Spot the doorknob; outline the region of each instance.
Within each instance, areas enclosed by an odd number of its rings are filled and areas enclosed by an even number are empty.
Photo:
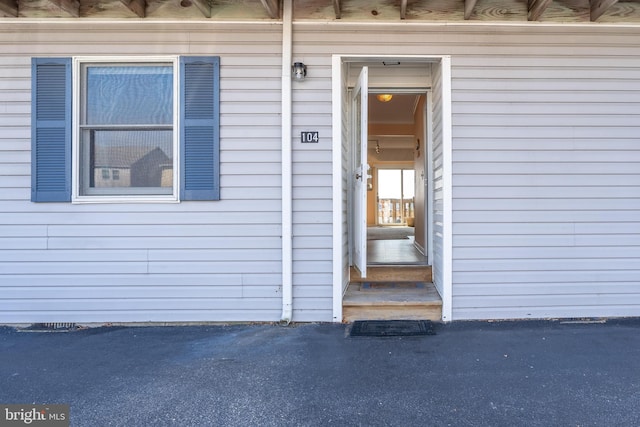
[[[362,177],[363,176],[359,173],[356,173],[355,178],[357,179],[361,179]]]

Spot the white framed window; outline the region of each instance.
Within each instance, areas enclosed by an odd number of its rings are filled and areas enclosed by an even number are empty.
[[[74,109],[72,155],[73,181],[72,201],[77,203],[88,202],[140,201],[178,201],[179,179],[179,88],[178,84],[179,62],[177,57],[124,58],[120,57],[78,57],[74,59],[73,103]],[[107,180],[102,174],[104,170],[111,171],[111,179]]]

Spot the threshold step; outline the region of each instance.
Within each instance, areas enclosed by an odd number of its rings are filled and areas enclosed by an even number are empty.
[[[404,281],[427,282],[432,282],[432,266],[425,266],[403,265],[401,266],[367,266],[367,275],[363,279],[357,269],[352,267],[350,273],[350,283],[361,282],[400,282]]]

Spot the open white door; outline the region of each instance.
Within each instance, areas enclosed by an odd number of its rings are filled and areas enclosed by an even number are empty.
[[[359,270],[362,277],[366,277],[367,257],[367,214],[366,209],[367,183],[369,168],[367,161],[368,117],[368,67],[363,67],[353,92],[352,103],[353,118],[352,123],[352,133],[355,162],[354,173],[354,193],[353,204],[354,211],[353,215],[354,227],[354,264]]]

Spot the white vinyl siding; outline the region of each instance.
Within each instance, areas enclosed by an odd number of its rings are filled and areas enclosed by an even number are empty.
[[[244,321],[278,321],[281,314],[281,232],[280,145],[281,27],[277,25],[162,23],[125,23],[79,22],[60,25],[45,22],[34,24],[6,23],[0,42],[4,56],[0,57],[0,200],[0,323],[45,322]],[[156,55],[215,55],[221,57],[221,201],[185,202],[178,204],[119,204],[73,205],[66,203],[30,203],[30,63],[33,56],[120,55]],[[20,36],[20,49],[9,35],[9,26]]]
[[[430,162],[433,168],[433,176],[431,177],[433,185],[433,196],[431,216],[430,221],[433,228],[433,249],[433,259],[432,263],[433,271],[433,282],[441,296],[444,294],[445,282],[445,275],[444,268],[445,262],[443,258],[444,246],[444,179],[444,157],[443,153],[444,147],[443,140],[442,117],[443,112],[442,87],[442,68],[436,65],[432,65],[433,99],[433,117],[432,121],[433,125],[432,135],[433,141]]]
[[[87,21],[22,23],[18,20],[4,23],[0,47],[0,322],[278,321],[281,313],[281,26],[277,23],[115,22]],[[332,321],[332,150],[331,55],[450,55],[452,64],[453,200],[453,319],[636,316],[640,313],[640,68],[640,26],[516,24],[316,23],[294,23],[293,58],[309,67],[306,81],[293,84],[293,321]],[[218,55],[221,60],[221,201],[172,204],[127,204],[107,205],[35,204],[30,202],[30,61],[33,56],[148,55]],[[440,202],[438,129],[434,129],[434,214],[434,272],[436,283],[443,281],[437,225]],[[299,144],[300,131],[319,131],[318,144]]]
[[[331,56],[315,59],[296,51],[294,42],[293,58],[296,62],[300,56],[308,69],[307,78],[302,82],[293,82],[292,130],[293,140],[293,174],[292,178],[293,190],[293,286],[293,321],[333,321],[333,268],[332,259],[333,237],[332,167]],[[319,139],[318,143],[301,143],[300,133],[304,131],[319,131]]]
[[[364,24],[324,25],[300,23],[294,25],[296,53],[309,65],[309,75],[323,76],[307,87],[316,93],[330,63],[329,55],[450,55],[452,64],[453,234],[452,319],[525,318],[638,315],[640,311],[640,231],[636,223],[640,213],[640,66],[640,27],[536,25],[465,24]],[[444,277],[441,242],[442,228],[441,149],[437,127],[434,131],[434,281],[442,289]],[[434,88],[435,121],[439,121]],[[328,106],[318,114],[328,113]]]
[[[453,73],[454,121],[454,294],[454,310],[457,318],[515,318],[631,316],[640,314],[640,272],[637,255],[640,243],[637,224],[640,203],[640,47],[621,42],[614,34],[601,34],[600,43],[618,44],[613,49],[593,47],[588,55],[581,46],[568,46],[563,56],[562,47],[542,36],[540,43],[551,45],[548,53],[534,58],[525,52],[505,58],[457,58]],[[592,37],[583,34],[576,42]]]

